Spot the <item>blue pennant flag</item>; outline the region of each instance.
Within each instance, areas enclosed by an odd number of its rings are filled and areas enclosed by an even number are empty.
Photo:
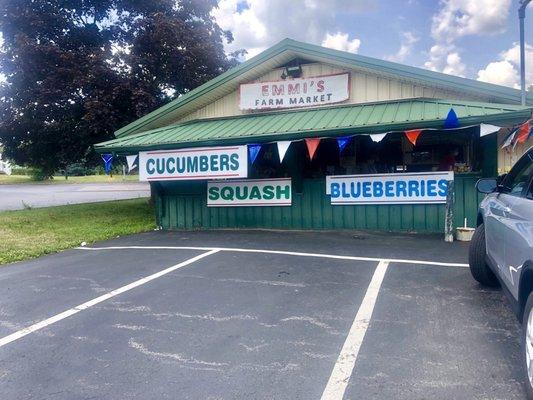
[[[106,174],[108,174],[111,172],[112,166],[112,162],[113,158],[112,154],[102,154],[101,156],[104,162],[104,169]]]
[[[337,141],[339,149],[339,153],[343,153],[342,152],[351,139],[350,137],[339,137],[341,138],[337,138]]]
[[[451,107],[444,123],[444,129],[451,129],[458,128],[460,125],[457,115],[453,109]]]
[[[252,165],[254,163],[261,149],[261,144],[250,144],[252,145],[248,145],[249,157]]]

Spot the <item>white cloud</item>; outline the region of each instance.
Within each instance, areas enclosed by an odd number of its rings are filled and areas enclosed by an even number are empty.
[[[443,70],[444,73],[463,77],[465,72],[466,68],[458,52],[452,52],[447,54],[446,61],[446,65]]]
[[[322,42],[321,45],[328,48],[350,52],[357,53],[361,43],[359,39],[355,38],[350,41],[349,36],[346,32],[345,34],[338,32],[334,34],[326,33],[326,36]]]
[[[344,16],[375,8],[377,0],[332,0],[328,1],[316,0],[300,0],[296,1],[276,0],[246,0],[246,6],[243,7],[243,0],[221,0],[217,8],[213,10],[213,15],[221,28],[232,32],[235,40],[225,48],[229,52],[245,48],[248,52],[247,59],[268,47],[287,37],[311,43],[320,44],[327,38],[328,30],[337,23],[335,18],[341,9]],[[358,44],[357,39],[348,40],[352,49]],[[241,11],[237,12],[238,4]]]
[[[505,30],[511,4],[511,0],[440,0],[441,7],[438,13],[433,16],[432,21],[432,35],[436,40],[451,43],[456,39],[468,35],[477,35],[501,33]]]
[[[394,54],[384,58],[388,60],[398,62],[403,62],[410,55],[415,44],[419,41],[419,37],[418,37],[412,32],[407,31],[401,33],[401,41],[399,50]]]
[[[425,62],[424,66],[428,69],[452,75],[464,77],[466,67],[462,60],[458,50],[454,44],[436,44],[431,47],[429,54],[429,60]]]
[[[440,0],[440,7],[438,11],[432,18],[431,34],[435,42],[429,53],[429,60],[424,64],[426,68],[454,75],[463,76],[466,70],[466,66],[461,59],[460,51],[455,42],[462,37],[472,35],[492,35],[501,33],[505,31],[512,0]]]
[[[519,55],[519,43],[514,43],[512,47],[507,50],[500,53],[498,61],[491,62],[484,68],[478,71],[478,80],[491,83],[518,88],[520,80],[519,73],[520,60]],[[527,66],[533,66],[533,45],[526,44],[525,50]],[[526,86],[533,84],[533,69],[530,67],[526,69]]]

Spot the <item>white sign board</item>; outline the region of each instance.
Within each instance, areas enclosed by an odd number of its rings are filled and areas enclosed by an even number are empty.
[[[447,194],[448,182],[454,179],[453,171],[447,172],[407,173],[398,174],[326,176],[326,194],[331,196],[331,205],[370,204],[400,204],[445,203]]]
[[[207,193],[207,207],[213,207],[255,206],[290,206],[292,203],[292,187],[290,178],[282,178],[280,179],[238,180],[226,181],[212,181],[208,182]]]
[[[341,102],[349,98],[349,73],[339,74],[305,78],[291,79],[283,81],[250,83],[250,84],[240,84],[240,93],[239,106],[241,110],[253,110],[286,108],[290,108],[321,105]]]
[[[163,151],[148,151],[139,153],[139,167],[140,181],[179,180],[216,179],[227,178],[238,178],[247,177],[248,163],[248,158],[247,146],[229,146],[227,147],[193,148]]]

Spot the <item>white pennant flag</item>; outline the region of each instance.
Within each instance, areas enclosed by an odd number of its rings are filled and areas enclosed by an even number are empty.
[[[282,162],[287,151],[289,147],[292,142],[290,141],[278,141],[277,144],[278,152],[280,160],[280,164]]]
[[[128,166],[128,173],[132,170],[138,166],[136,165],[137,161],[138,155],[128,155],[130,156],[126,156],[126,158]]]
[[[502,145],[501,146],[502,149],[511,145],[515,136],[516,132],[516,130],[509,134],[509,135]]]
[[[373,142],[380,143],[383,139],[387,134],[388,133],[383,133],[379,134],[371,134],[369,135]]]
[[[480,124],[480,137],[496,132],[497,132],[502,128],[499,126],[497,126],[489,124],[482,124],[484,123]]]

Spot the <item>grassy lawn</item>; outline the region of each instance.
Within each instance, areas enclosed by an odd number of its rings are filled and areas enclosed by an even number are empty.
[[[112,177],[105,175],[74,176],[69,177],[66,181],[63,176],[56,176],[53,180],[39,181],[34,181],[31,176],[21,175],[0,175],[0,184],[19,184],[23,183],[32,184],[48,184],[83,183],[106,183],[111,182],[115,183],[139,181],[139,175],[126,175],[123,180],[123,175],[115,175]]]
[[[154,210],[147,199],[117,201],[63,206],[14,211],[0,212],[0,265],[36,257],[43,255],[78,246],[83,242],[91,243],[95,241],[109,239],[118,236],[148,231],[155,228]]]

